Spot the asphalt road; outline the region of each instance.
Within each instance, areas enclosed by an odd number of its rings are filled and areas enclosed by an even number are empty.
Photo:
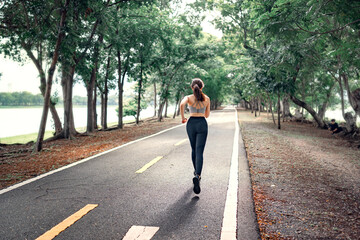
[[[183,240],[202,239],[211,240],[220,238],[229,179],[230,164],[233,147],[235,124],[235,114],[233,108],[212,112],[208,119],[209,133],[204,155],[204,164],[201,183],[201,192],[198,196],[192,192],[193,169],[191,159],[191,151],[184,125],[175,128],[158,135],[131,144],[77,165],[55,173],[0,195],[0,239],[35,239],[43,234],[88,204],[98,204],[98,206],[58,235],[55,239],[123,239],[132,226],[148,226],[159,228],[151,239],[179,239]],[[237,239],[259,239],[255,218],[246,158],[240,134],[239,149],[239,185],[237,215]],[[163,158],[140,174],[135,172],[157,157]]]

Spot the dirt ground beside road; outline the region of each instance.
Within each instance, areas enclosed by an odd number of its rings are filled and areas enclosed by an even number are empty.
[[[261,113],[260,117],[255,118],[249,111],[239,110],[239,119],[243,136],[247,151],[250,167],[256,211],[262,239],[359,239],[360,233],[360,150],[346,139],[331,135],[328,131],[316,128],[310,124],[306,124],[295,122],[282,122],[282,129],[278,130],[266,113]]]

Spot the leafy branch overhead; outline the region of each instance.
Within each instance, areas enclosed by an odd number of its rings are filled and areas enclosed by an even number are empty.
[[[38,71],[41,91],[44,98],[43,120],[39,130],[39,137],[35,150],[41,150],[47,115],[49,109],[55,125],[55,138],[73,139],[78,133],[75,127],[72,106],[74,101],[72,92],[75,82],[86,86],[87,96],[87,133],[98,130],[97,115],[101,116],[101,127],[107,129],[107,105],[110,91],[117,91],[119,115],[117,127],[122,128],[125,111],[123,107],[125,85],[133,83],[137,88],[136,98],[137,100],[136,121],[139,122],[141,111],[148,98],[143,98],[144,92],[148,97],[150,83],[154,89],[153,100],[160,121],[169,104],[178,102],[180,97],[189,92],[188,83],[195,77],[205,73],[210,74],[208,67],[204,62],[217,57],[215,52],[219,43],[211,39],[203,33],[200,25],[205,14],[195,10],[188,6],[189,12],[173,11],[182,5],[181,1],[174,0],[148,1],[112,0],[49,1],[39,0],[30,1],[10,0],[2,3],[0,7],[0,52],[4,55],[20,62],[30,59]],[[57,96],[52,91],[53,77],[60,80],[64,109],[62,121],[55,107]],[[96,103],[99,96],[101,100],[101,113],[97,114]],[[212,99],[222,101],[223,97],[213,94]],[[185,74],[190,68],[193,75]],[[155,104],[159,99],[159,104]]]
[[[309,113],[319,127],[326,128],[325,111],[331,107],[340,109],[346,122],[346,129],[353,134],[358,132],[355,122],[360,113],[359,87],[360,45],[359,39],[360,25],[360,1],[325,1],[285,0],[270,1],[232,0],[196,0],[187,5],[178,0],[151,0],[147,1],[113,0],[79,0],[53,1],[35,0],[31,1],[7,0],[0,5],[0,52],[11,59],[22,62],[29,58],[39,73],[39,85],[44,101],[43,115],[36,150],[41,150],[48,109],[54,121],[56,138],[73,139],[77,134],[72,113],[74,83],[80,83],[87,88],[87,134],[96,131],[99,127],[107,129],[107,108],[109,91],[116,91],[119,110],[117,128],[123,128],[124,104],[124,92],[128,84],[136,84],[136,122],[139,123],[143,101],[154,107],[154,114],[160,122],[167,113],[167,107],[171,104],[177,106],[182,97],[191,93],[189,85],[192,78],[199,77],[205,81],[205,92],[211,99],[211,108],[215,109],[223,103],[244,102],[253,109],[262,110],[266,105],[271,111],[275,105],[279,115],[292,116],[289,101],[304,114]],[[62,122],[55,107],[57,97],[52,92],[53,77],[60,79],[64,108]],[[223,35],[220,39],[202,31],[202,23],[212,11],[216,11],[212,22]],[[96,103],[99,96],[101,100],[101,113],[97,114]],[[97,115],[101,116],[101,124],[97,123]],[[280,129],[280,116],[277,123]]]
[[[227,60],[234,64],[234,83],[243,100],[250,104],[259,100],[273,104],[273,100],[290,98],[297,108],[306,110],[322,129],[327,125],[324,118],[326,110],[329,106],[341,108],[346,122],[346,129],[350,132],[359,132],[353,122],[355,115],[360,116],[359,103],[356,97],[360,87],[359,77],[360,15],[360,1],[306,1],[302,0],[252,1],[248,0],[240,1],[231,0],[213,1],[202,1],[203,7],[216,9],[221,12],[221,16],[217,17],[214,22],[224,33],[223,39],[229,56]],[[345,109],[349,108],[353,109],[348,114],[349,118],[345,118]],[[334,104],[342,102],[341,106]],[[342,92],[347,91],[347,100],[346,95]]]

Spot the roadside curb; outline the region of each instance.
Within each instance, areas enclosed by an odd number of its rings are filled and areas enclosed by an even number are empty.
[[[260,239],[260,230],[258,224],[257,217],[255,209],[255,204],[253,196],[253,192],[251,178],[251,174],[244,141],[243,138],[241,123],[238,118],[239,132],[239,153],[238,157],[239,163],[239,190],[238,192],[239,196],[238,206],[239,204],[238,213],[237,239]],[[238,114],[238,110],[236,108],[236,114]]]

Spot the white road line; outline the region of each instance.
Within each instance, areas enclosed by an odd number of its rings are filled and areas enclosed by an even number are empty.
[[[229,182],[226,200],[225,205],[224,214],[221,233],[220,240],[233,240],[237,239],[237,233],[236,235],[237,227],[237,214],[238,192],[238,156],[239,148],[238,150],[239,140],[239,130],[237,112],[235,108],[235,132],[234,136],[233,149],[231,161],[230,171]]]
[[[92,156],[87,158],[73,163],[57,169],[38,176],[19,183],[8,187],[4,189],[0,190],[0,195],[20,187],[30,183],[36,181],[45,177],[64,170],[73,167],[77,165],[88,161],[92,159],[119,149],[129,145],[161,134],[179,127],[183,126],[185,125],[181,124],[164,130],[149,136],[144,137],[127,143],[109,150],[103,152]]]
[[[132,226],[127,233],[123,239],[124,240],[150,240],[155,234],[159,229],[159,227],[140,226]]]

